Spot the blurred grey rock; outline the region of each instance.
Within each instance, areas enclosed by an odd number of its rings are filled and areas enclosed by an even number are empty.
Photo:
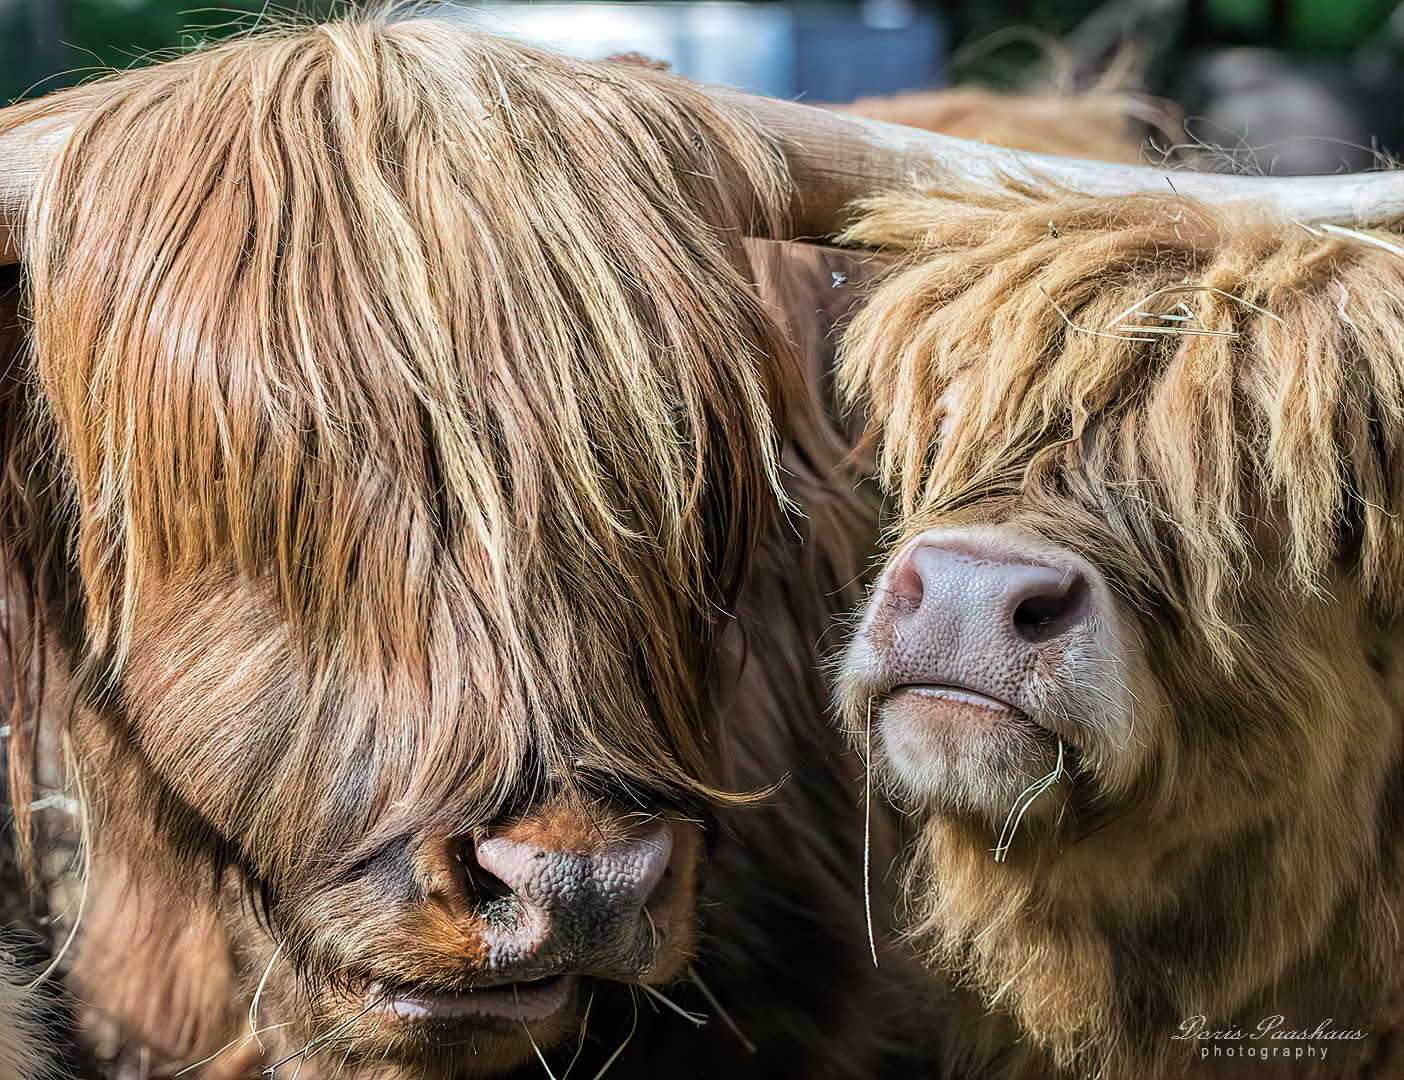
[[[1194,135],[1205,142],[1221,146],[1243,164],[1266,173],[1281,175],[1317,174],[1365,168],[1371,164],[1370,133],[1345,95],[1338,92],[1322,74],[1300,69],[1286,55],[1275,50],[1245,47],[1220,50],[1203,67],[1202,78],[1207,97],[1200,125],[1190,125]]]

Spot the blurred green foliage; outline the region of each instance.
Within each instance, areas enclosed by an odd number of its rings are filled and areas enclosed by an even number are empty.
[[[1253,43],[1311,53],[1348,52],[1380,28],[1399,5],[1397,0],[1207,0],[1205,7],[1211,33],[1236,35]]]
[[[1182,20],[1161,20],[1162,28],[1174,27],[1175,42],[1157,41],[1148,44],[1181,53],[1199,46],[1251,45],[1284,50],[1307,58],[1342,57],[1381,37],[1381,30],[1401,6],[1400,0],[1186,0]],[[1091,16],[1115,6],[1169,7],[1154,0],[1007,0],[943,0],[935,5],[949,20],[954,50],[947,63],[947,80],[952,83],[976,83],[998,89],[1019,89],[1033,72],[1044,71],[1065,38]]]
[[[352,0],[139,0],[0,0],[0,102],[38,94],[101,74],[169,56],[187,49],[202,40],[214,40],[277,20],[324,17],[350,6]]]
[[[170,0],[65,0],[61,3],[64,40],[71,48],[83,51],[91,67],[103,70],[120,69],[147,58],[192,44],[201,37],[217,36],[251,24],[257,18],[262,5],[260,0],[219,0],[216,6],[200,8]]]
[[[1064,36],[1104,4],[1102,0],[959,0],[936,5],[949,21],[953,51],[947,63],[946,80],[951,83],[975,83],[996,89],[1017,89],[1029,69],[1047,59],[1051,44]]]

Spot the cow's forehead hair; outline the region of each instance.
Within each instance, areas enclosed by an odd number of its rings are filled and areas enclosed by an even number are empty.
[[[1254,206],[1213,207],[1171,195],[1102,199],[1012,191],[999,198],[961,192],[876,199],[848,239],[889,250],[900,266],[854,321],[846,338],[842,377],[849,396],[866,399],[882,437],[881,472],[910,522],[928,520],[975,501],[1005,499],[1024,507],[1081,506],[1137,551],[1170,545],[1194,623],[1227,641],[1251,548],[1266,537],[1285,536],[1282,555],[1300,586],[1315,590],[1331,569],[1347,531],[1367,590],[1393,604],[1404,580],[1404,541],[1394,521],[1404,504],[1404,474],[1396,465],[1404,446],[1404,267],[1392,234],[1321,233]],[[1267,506],[1283,514],[1283,525],[1264,528],[1255,519]]]
[[[305,685],[328,685],[330,656],[362,683],[411,681],[446,721],[435,730],[507,733],[479,756],[519,765],[523,743],[579,775],[594,767],[636,790],[706,791],[715,762],[702,727],[709,650],[754,546],[779,509],[776,420],[795,360],[745,275],[744,217],[788,205],[780,156],[753,128],[683,82],[642,67],[566,60],[435,20],[369,18],[256,36],[51,96],[7,113],[7,124],[62,115],[75,134],[38,189],[24,231],[39,419],[10,477],[43,471],[56,452],[68,501],[10,552],[17,579],[45,580],[40,562],[63,561],[80,591],[90,668],[120,682],[143,603],[181,612],[180,591],[210,577],[250,581],[271,594]],[[500,691],[502,708],[457,715],[466,680]],[[73,519],[75,557],[51,541]]]
[[[717,583],[733,580],[775,491],[772,361],[786,350],[741,274],[739,215],[781,204],[782,172],[775,152],[747,126],[675,80],[643,68],[571,62],[475,34],[449,21],[365,19],[245,40],[47,98],[14,119],[47,112],[73,116],[74,140],[39,190],[25,236],[39,370],[71,465],[80,512],[81,567],[95,636],[120,641],[144,573],[227,563],[272,581],[300,631],[362,635],[373,650],[415,650],[446,591],[503,612],[495,631],[513,635],[543,598],[612,625],[606,609],[667,623],[676,612],[714,610]]]

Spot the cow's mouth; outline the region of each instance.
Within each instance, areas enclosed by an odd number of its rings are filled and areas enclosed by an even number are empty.
[[[1061,735],[1006,699],[968,685],[942,682],[896,684],[875,700],[877,732],[888,771],[899,787],[929,809],[981,815],[997,828],[1031,783],[1050,773],[1058,759]]]
[[[977,723],[999,723],[1011,720],[1034,723],[1021,709],[1000,698],[964,685],[947,683],[905,683],[894,686],[887,695],[889,704],[899,704],[903,709],[932,714],[930,718],[945,721],[966,720]]]
[[[912,683],[894,685],[880,700],[884,716],[908,724],[929,725],[946,728],[952,737],[968,736],[972,738],[997,736],[1002,732],[1016,731],[1052,745],[1063,736],[1020,707],[992,693],[963,684],[951,683]]]
[[[413,986],[386,987],[379,983],[372,984],[366,992],[366,1010],[368,1014],[410,1024],[440,1021],[500,1021],[517,1025],[548,1020],[565,1010],[575,998],[576,977],[568,975],[557,975],[528,981],[497,984],[474,989],[448,992]]]

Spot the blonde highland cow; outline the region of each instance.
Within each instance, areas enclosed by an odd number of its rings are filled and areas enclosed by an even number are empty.
[[[895,547],[842,664],[839,693],[844,719],[895,799],[912,815],[905,867],[909,931],[953,1001],[944,1060],[951,1075],[998,1077],[1392,1077],[1404,1074],[1404,552],[1404,259],[1397,233],[1314,229],[1261,206],[1213,206],[1171,194],[1123,198],[965,192],[876,200],[847,237],[899,261],[846,335],[842,383],[868,407],[883,479],[901,507]]]

